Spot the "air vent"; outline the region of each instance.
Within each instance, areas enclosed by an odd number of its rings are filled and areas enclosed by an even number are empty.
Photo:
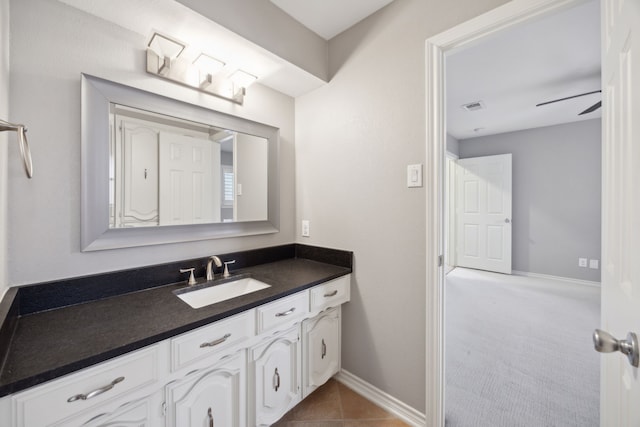
[[[467,111],[475,111],[480,110],[485,108],[485,107],[482,101],[478,101],[470,103],[463,105],[461,107]]]

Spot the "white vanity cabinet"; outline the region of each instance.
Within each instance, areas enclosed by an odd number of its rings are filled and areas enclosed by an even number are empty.
[[[289,330],[276,336],[269,340],[250,349],[250,373],[251,379],[250,406],[253,414],[249,417],[251,426],[269,426],[279,419],[301,400],[301,353],[299,325],[297,324]]]
[[[167,351],[166,343],[160,343],[78,372],[12,396],[13,415],[12,426],[19,427],[71,426],[76,423],[80,424],[80,419],[88,421],[96,411],[111,412],[133,400],[143,399],[152,394],[161,374]]]
[[[225,427],[242,427],[246,425],[246,376],[246,370],[245,351],[241,350],[229,357],[225,357],[216,365],[203,369],[188,373],[185,378],[169,383],[166,387],[166,425],[180,427],[210,427],[214,426]]]
[[[309,291],[303,291],[256,308],[257,330],[265,338],[258,344],[249,350],[251,411],[249,426],[270,426],[301,400],[301,354],[300,323],[309,314]]]
[[[312,391],[324,383],[340,369],[340,305],[349,300],[350,274],[300,292],[277,299],[271,302],[49,382],[0,399],[0,427],[225,427],[268,426],[274,423]]]
[[[311,319],[305,320],[302,324],[303,348],[303,397],[305,397],[328,380],[341,369],[341,326],[340,307],[326,311]]]

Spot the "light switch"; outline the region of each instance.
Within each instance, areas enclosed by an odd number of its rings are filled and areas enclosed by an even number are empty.
[[[589,268],[594,269],[598,269],[599,267],[599,260],[595,259],[590,259],[589,262]]]
[[[301,231],[302,238],[303,237],[309,237],[310,235],[310,221],[308,220],[302,220]]]
[[[407,187],[423,187],[422,172],[422,164],[407,165]]]

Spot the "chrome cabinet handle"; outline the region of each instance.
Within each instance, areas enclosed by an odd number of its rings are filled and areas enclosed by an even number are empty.
[[[117,384],[124,381],[125,377],[122,376],[115,379],[107,385],[92,391],[86,394],[78,394],[69,398],[66,402],[73,402],[79,400],[87,400],[94,397],[104,393],[110,390]]]
[[[293,307],[287,311],[279,313],[278,313],[274,316],[279,317],[287,316],[291,314],[295,311],[295,307]]]
[[[212,410],[209,406],[208,411],[209,427],[214,427],[214,420],[212,414]]]
[[[325,299],[326,298],[335,296],[338,292],[338,290],[333,290],[335,291],[325,294],[324,295]]]
[[[276,392],[277,392],[280,387],[280,376],[277,368],[275,368],[274,377],[274,384],[273,386]]]
[[[231,335],[229,332],[222,337],[213,341],[209,342],[202,343],[199,348],[212,347],[213,347],[222,343],[226,341]]]
[[[635,333],[631,332],[627,334],[626,340],[619,340],[615,338],[610,334],[608,332],[596,329],[593,334],[594,347],[597,352],[608,353],[619,351],[627,356],[630,364],[635,367],[639,367],[640,352],[637,337]]]
[[[322,339],[322,346],[321,355],[321,359],[324,359],[326,355],[327,351],[327,347],[324,339]]]

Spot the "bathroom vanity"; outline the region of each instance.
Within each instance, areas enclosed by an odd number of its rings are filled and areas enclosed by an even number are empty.
[[[4,362],[0,379],[0,425],[18,427],[65,426],[269,426],[340,369],[341,305],[350,300],[352,253],[293,244],[221,256],[225,260],[237,259],[232,275],[247,275],[271,286],[245,295],[195,309],[177,297],[174,292],[185,287],[184,281],[162,286],[167,272],[177,267],[178,263],[53,283],[11,289],[0,306],[4,322],[0,331]],[[102,287],[111,280],[130,283],[111,287],[130,289],[115,295],[100,294],[96,299],[83,301],[78,292],[91,294],[92,283],[100,283]],[[48,295],[57,294],[52,308],[41,307],[42,302],[33,300],[41,293]],[[198,277],[206,260],[191,260],[179,263],[180,267],[195,267]],[[154,277],[145,284],[141,277]]]

